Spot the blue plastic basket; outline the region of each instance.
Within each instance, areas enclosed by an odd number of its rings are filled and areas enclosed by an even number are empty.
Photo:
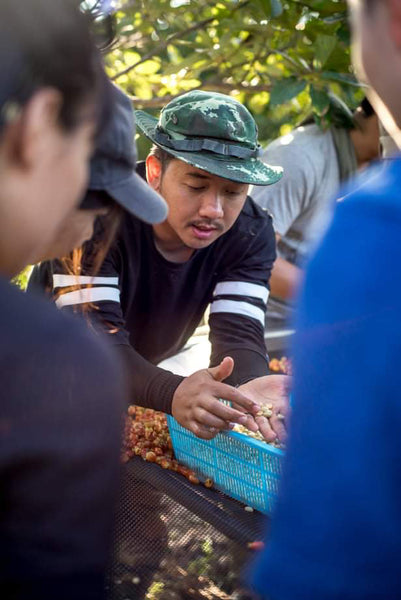
[[[277,494],[281,472],[281,465],[284,452],[272,446],[236,432],[221,432],[213,440],[202,440],[183,427],[172,417],[168,415],[168,424],[175,454],[178,460],[198,473],[202,479],[212,477],[215,487],[234,498],[266,514],[270,514]]]

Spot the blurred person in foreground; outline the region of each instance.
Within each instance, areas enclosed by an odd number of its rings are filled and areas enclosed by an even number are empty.
[[[282,417],[287,411],[287,377],[278,375],[268,376],[268,360],[264,340],[264,322],[270,270],[275,258],[275,240],[270,216],[256,205],[247,195],[249,184],[262,185],[274,184],[281,176],[281,170],[270,167],[258,160],[257,128],[252,116],[244,106],[229,96],[212,92],[193,91],[176,98],[162,109],[159,120],[141,111],[136,111],[137,124],[155,144],[145,162],[138,165],[138,171],[154,190],[161,194],[169,206],[169,216],[161,224],[150,226],[129,215],[125,215],[116,241],[99,270],[99,278],[88,288],[87,271],[83,270],[76,281],[82,288],[71,290],[71,282],[57,263],[42,263],[33,275],[41,288],[49,287],[54,300],[62,310],[77,312],[82,306],[95,305],[86,313],[96,327],[107,333],[110,343],[116,347],[125,365],[130,387],[130,402],[171,413],[184,426],[200,437],[211,438],[236,421],[262,431],[269,440],[286,436]],[[209,321],[212,352],[209,369],[196,366],[196,372],[184,377],[156,366],[161,360],[176,353],[183,347],[198,325],[209,303],[212,307]],[[134,142],[124,134],[128,127],[122,129],[116,149],[121,161],[131,154]],[[261,415],[253,419],[263,402],[274,403],[274,411],[270,421]],[[132,119],[132,108],[126,106],[125,123]],[[232,407],[219,402],[220,398],[231,401]],[[96,238],[85,250],[90,253]]]
[[[81,245],[93,235],[94,216],[98,216],[95,226],[97,242],[91,245],[92,252],[90,257],[86,256],[86,279],[95,291],[103,281],[98,271],[125,211],[136,218],[152,224],[164,221],[167,215],[167,204],[135,171],[136,158],[135,151],[135,126],[131,101],[120,89],[113,85],[109,85],[112,104],[109,117],[97,138],[95,150],[90,163],[88,188],[79,206],[73,210],[43,254],[41,258],[65,257],[58,263],[66,272],[55,277],[61,283],[70,286],[71,291],[76,290],[81,271]],[[161,493],[134,475],[127,482],[123,480],[115,517],[115,541],[112,553],[114,569],[130,573],[119,586],[119,592],[129,597],[142,598],[151,581],[167,548],[166,529],[161,517]],[[44,296],[37,266],[29,279],[28,292],[37,292]],[[125,485],[129,487],[129,501]],[[133,584],[133,576],[139,581]],[[126,148],[126,153],[121,152],[122,147]],[[85,318],[84,327],[89,326]],[[72,255],[67,255],[73,247]]]
[[[266,548],[255,566],[253,582],[261,596],[270,600],[393,600],[401,598],[401,582],[399,560],[401,553],[401,302],[401,157],[394,157],[365,172],[345,193],[344,199],[337,207],[333,222],[308,267],[300,303],[294,352],[295,374],[294,406],[290,430],[290,440],[278,502]],[[351,0],[349,4],[353,30],[353,58],[359,77],[371,86],[370,100],[389,134],[401,148],[401,5],[398,0]]]
[[[114,503],[119,473],[119,452],[124,391],[121,374],[110,352],[81,324],[57,311],[46,302],[26,295],[9,282],[21,269],[45,253],[75,209],[85,189],[94,136],[106,119],[110,106],[99,56],[92,42],[87,20],[69,0],[30,0],[29,4],[12,0],[2,0],[0,4],[0,210],[0,479],[1,483],[0,538],[0,597],[14,600],[99,599],[103,597],[105,573],[110,547]],[[89,220],[93,221],[98,213],[98,209],[91,211]]]
[[[135,172],[136,160],[135,145],[133,141],[135,137],[135,127],[131,102],[127,95],[118,87],[106,80],[105,87],[111,103],[107,121],[102,127],[96,138],[95,149],[90,162],[88,187],[78,207],[74,207],[51,242],[35,262],[50,260],[60,257],[70,274],[62,275],[64,286],[77,287],[80,281],[82,254],[82,246],[92,238],[96,230],[96,239],[86,265],[88,269],[87,280],[90,285],[95,286],[102,282],[96,276],[99,268],[113,241],[125,211],[129,214],[149,224],[156,224],[165,220],[168,210],[167,205],[160,195],[156,192]],[[39,267],[35,267],[29,281],[28,291],[37,291],[43,294],[39,272]]]
[[[294,295],[301,281],[305,263],[327,228],[334,208],[334,201],[342,185],[353,178],[357,172],[379,156],[379,125],[377,115],[366,97],[352,116],[342,122],[323,129],[315,123],[308,122],[269,144],[262,155],[262,159],[283,166],[284,176],[273,188],[265,187],[254,188],[251,193],[254,201],[272,214],[277,243],[277,257],[273,267],[270,283],[271,292],[267,307],[267,330],[291,325],[294,311]]]

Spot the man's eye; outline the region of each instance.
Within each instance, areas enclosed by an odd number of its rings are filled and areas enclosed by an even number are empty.
[[[190,186],[192,185],[187,185],[188,188],[195,191],[200,191],[206,189],[202,186],[200,187]]]
[[[241,194],[241,192],[240,191],[226,190],[226,195],[233,196],[237,196]]]

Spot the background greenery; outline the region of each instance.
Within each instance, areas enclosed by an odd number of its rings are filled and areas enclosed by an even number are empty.
[[[350,65],[349,31],[345,0],[227,0],[216,2],[205,0],[120,0],[116,19],[116,41],[106,57],[108,71],[113,80],[132,96],[135,106],[157,114],[160,108],[175,96],[191,89],[212,90],[230,94],[248,106],[258,122],[260,138],[263,143],[289,131],[313,113],[315,119],[324,126],[334,121],[349,123],[351,109],[355,108],[363,97],[364,91],[356,81]],[[139,141],[140,151],[145,152],[143,136]]]
[[[259,127],[259,138],[262,144],[290,130],[312,115],[323,128],[331,123],[350,124],[352,111],[364,97],[364,88],[355,80],[350,63],[350,37],[345,0],[227,0],[215,2],[208,0],[77,0],[83,9],[93,11],[100,45],[107,39],[115,37],[105,56],[108,73],[132,98],[136,108],[142,108],[157,115],[161,107],[176,96],[192,89],[212,90],[229,94],[246,104],[255,117]],[[146,155],[149,145],[144,136],[138,136],[137,142],[140,159]],[[13,281],[25,289],[30,266]],[[113,11],[114,19],[104,19],[105,8]]]

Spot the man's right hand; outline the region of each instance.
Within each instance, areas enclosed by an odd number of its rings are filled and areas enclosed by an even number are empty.
[[[221,382],[232,373],[234,362],[232,358],[226,357],[218,366],[198,371],[184,379],[175,392],[172,402],[172,415],[179,423],[199,437],[206,439],[212,439],[219,431],[232,428],[232,424],[238,423],[254,431],[258,429],[253,417],[260,410],[260,406],[251,400],[237,389]],[[241,407],[245,412],[241,412],[221,402],[220,399],[230,401]]]

